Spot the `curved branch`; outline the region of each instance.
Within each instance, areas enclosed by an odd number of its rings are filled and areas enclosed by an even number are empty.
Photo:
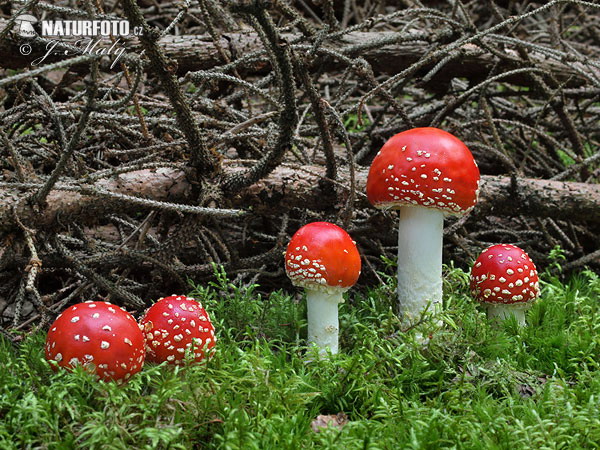
[[[153,71],[158,77],[175,111],[178,126],[185,136],[191,155],[191,165],[197,169],[200,176],[204,178],[209,178],[220,171],[219,159],[216,153],[208,149],[193,117],[191,109],[175,77],[176,67],[167,58],[158,44],[159,34],[155,29],[151,28],[145,20],[135,0],[123,0],[123,7],[125,13],[134,26],[143,27],[143,35],[140,36],[140,40],[151,62]]]
[[[244,173],[229,177],[221,184],[225,192],[234,192],[251,185],[273,171],[282,161],[285,151],[290,147],[293,134],[298,118],[296,113],[295,84],[289,46],[281,40],[278,32],[269,15],[264,8],[258,6],[247,9],[256,19],[255,24],[264,35],[266,40],[265,45],[270,48],[271,59],[281,93],[283,108],[279,116],[278,125],[279,132],[277,138],[272,147],[265,156],[258,161],[255,165]]]

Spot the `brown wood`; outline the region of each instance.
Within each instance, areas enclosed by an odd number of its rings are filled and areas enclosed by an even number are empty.
[[[480,200],[473,213],[479,215],[547,217],[600,223],[600,186],[591,184],[519,178],[513,181],[509,177],[493,176],[482,176]],[[5,187],[0,189],[0,231],[9,231],[16,227],[12,210],[16,203],[19,217],[23,223],[32,228],[50,227],[58,222],[65,223],[75,221],[92,226],[108,214],[116,212],[133,212],[148,208],[114,199],[99,198],[70,191],[53,190],[48,197],[46,207],[39,211],[24,200],[33,191]],[[266,177],[228,200],[226,207],[247,210],[251,207],[254,214],[272,214],[298,207],[319,211],[328,209],[332,206],[322,200],[326,197],[319,186],[325,171],[323,167],[311,166],[298,167],[284,164]],[[191,186],[183,171],[171,168],[139,170],[97,182],[93,185],[112,192],[160,201],[190,203]],[[367,172],[367,168],[358,168],[356,172],[357,190],[356,208],[371,208],[364,193]],[[340,194],[348,191],[348,173],[340,170],[340,177],[336,185]],[[230,174],[244,170],[241,164],[228,164],[225,168],[225,173]]]
[[[479,201],[473,213],[479,215],[515,216],[522,215],[533,217],[548,217],[600,223],[600,185],[582,183],[520,178],[513,182],[510,177],[483,175],[481,182],[481,189]],[[275,205],[279,208],[290,208],[300,205],[308,209],[320,210],[324,207],[318,181],[324,174],[324,169],[319,167],[297,167],[283,166],[261,181],[250,187],[237,198],[236,205],[250,204],[254,209],[267,208]],[[359,167],[356,171],[357,197],[356,207],[363,208],[371,207],[364,193],[368,169]],[[345,191],[349,185],[347,172],[340,170],[340,183]]]
[[[382,39],[386,40],[398,37],[398,33],[389,31],[379,32],[351,32],[336,40],[326,40],[323,46],[341,53],[349,57],[361,56],[368,61],[376,72],[391,74],[399,73],[420,59],[432,48],[428,41],[437,39],[433,31],[429,33],[413,32],[415,40],[410,41],[411,35],[401,36],[406,41],[374,48],[372,44]],[[580,73],[573,69],[576,64],[580,70],[592,70],[572,62],[568,65],[556,60],[549,59],[535,52],[529,52],[530,62],[523,62],[515,51],[508,49],[504,50],[506,56],[514,61],[502,60],[470,43],[459,48],[460,54],[436,74],[434,81],[446,81],[454,77],[463,77],[476,80],[484,80],[493,68],[496,74],[522,66],[534,65],[539,69],[552,73],[558,82],[567,82],[567,86],[577,86],[585,83]],[[177,70],[180,76],[190,71],[206,70],[225,63],[221,53],[217,47],[231,60],[264,49],[262,44],[256,33],[250,32],[223,34],[220,40],[215,44],[208,35],[167,35],[158,43],[164,48],[166,55],[177,63]],[[32,45],[33,50],[30,55],[24,56],[19,53],[19,46],[24,43],[33,43],[17,39],[9,32],[9,37],[0,42],[0,65],[5,68],[18,69],[29,66],[32,61],[44,55],[46,51],[43,45]],[[526,74],[520,73],[505,80],[520,85],[531,85],[531,78]],[[317,61],[316,65],[325,65],[329,69],[344,66],[335,58],[328,56]],[[267,61],[242,68],[246,72],[265,71],[268,67]],[[448,54],[443,53],[437,58],[419,71],[422,76]],[[137,40],[125,44],[127,49],[136,54],[141,51],[141,46]],[[294,43],[300,35],[286,34],[282,38],[290,43]],[[55,55],[47,58],[44,63],[60,61],[65,56]],[[5,28],[7,21],[0,18],[0,32]],[[104,57],[104,62],[108,66],[112,61]]]

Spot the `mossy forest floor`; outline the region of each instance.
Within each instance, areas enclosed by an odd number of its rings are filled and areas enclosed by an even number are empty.
[[[54,373],[43,357],[44,332],[27,336],[17,350],[4,340],[0,344],[0,448],[95,448],[99,449],[140,448],[188,449],[193,448],[262,449],[327,448],[338,449],[465,448],[483,449],[598,448],[600,444],[600,277],[591,271],[582,271],[563,282],[547,273],[542,275],[542,297],[527,314],[529,327],[520,329],[513,319],[490,327],[482,310],[469,299],[467,274],[457,269],[446,269],[445,309],[440,326],[434,320],[405,332],[393,312],[393,279],[385,277],[383,286],[364,292],[351,291],[341,310],[341,353],[329,359],[317,359],[302,347],[305,330],[305,305],[287,292],[275,292],[266,297],[254,289],[234,287],[221,272],[214,285],[196,288],[193,293],[210,311],[218,331],[218,352],[208,364],[176,368],[148,365],[125,386],[95,381],[83,371]],[[349,422],[341,428],[331,427],[316,433],[310,425],[317,416],[344,412]],[[415,338],[417,332],[431,337],[426,345]]]

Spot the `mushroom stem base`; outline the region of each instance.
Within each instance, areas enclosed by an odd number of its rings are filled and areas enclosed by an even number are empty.
[[[502,321],[512,316],[514,316],[520,326],[526,326],[525,315],[526,308],[520,307],[512,307],[509,305],[502,304],[500,305],[487,305],[486,308],[487,312],[487,316],[490,321]]]
[[[416,322],[426,310],[434,313],[440,308],[442,300],[442,249],[444,213],[440,210],[414,206],[403,206],[400,210],[400,218],[398,232],[398,295],[399,309],[405,320],[410,323]]]
[[[333,355],[338,353],[339,326],[338,311],[338,304],[343,302],[343,298],[341,293],[331,294],[319,291],[307,289],[307,308],[308,330],[308,341],[309,345],[315,345],[319,350],[319,354],[323,355],[326,354],[328,348]]]

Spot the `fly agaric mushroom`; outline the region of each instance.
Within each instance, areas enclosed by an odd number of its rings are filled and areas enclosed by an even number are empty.
[[[307,299],[308,342],[316,345],[321,354],[328,348],[335,355],[338,351],[338,336],[339,332],[338,305],[344,301],[342,294],[355,284],[360,274],[361,262],[355,243],[346,231],[336,225],[326,222],[314,222],[301,227],[293,236],[288,245],[285,257],[286,272],[293,285],[305,288]]]
[[[214,331],[214,327],[211,322],[208,314],[198,301],[190,297],[173,295],[159,300],[150,307],[141,321],[141,325],[146,335],[147,361],[159,363],[166,361],[172,364],[183,364],[187,349],[193,356],[193,361],[200,362],[206,357],[205,352],[213,348],[216,342]]]
[[[382,209],[400,209],[398,236],[398,294],[399,310],[409,322],[414,322],[429,305],[433,311],[442,300],[442,245],[444,216],[448,214],[461,215],[471,210],[477,202],[480,176],[478,167],[471,153],[464,143],[451,134],[440,129],[427,127],[408,130],[395,135],[386,142],[372,162],[367,179],[367,197],[375,207]]]
[[[96,301],[76,304],[63,311],[51,326],[47,336],[45,354],[47,360],[56,362],[59,366],[67,368],[80,364],[94,372],[101,380],[126,380],[141,370],[145,359],[144,336],[133,316],[118,306],[105,302]]]
[[[475,299],[486,306],[488,317],[492,319],[496,318],[503,319],[513,314],[520,325],[525,326],[525,312],[539,295],[539,280],[535,265],[526,252],[517,246],[506,244],[498,244],[483,250],[475,262],[471,272],[470,283],[471,293]]]

